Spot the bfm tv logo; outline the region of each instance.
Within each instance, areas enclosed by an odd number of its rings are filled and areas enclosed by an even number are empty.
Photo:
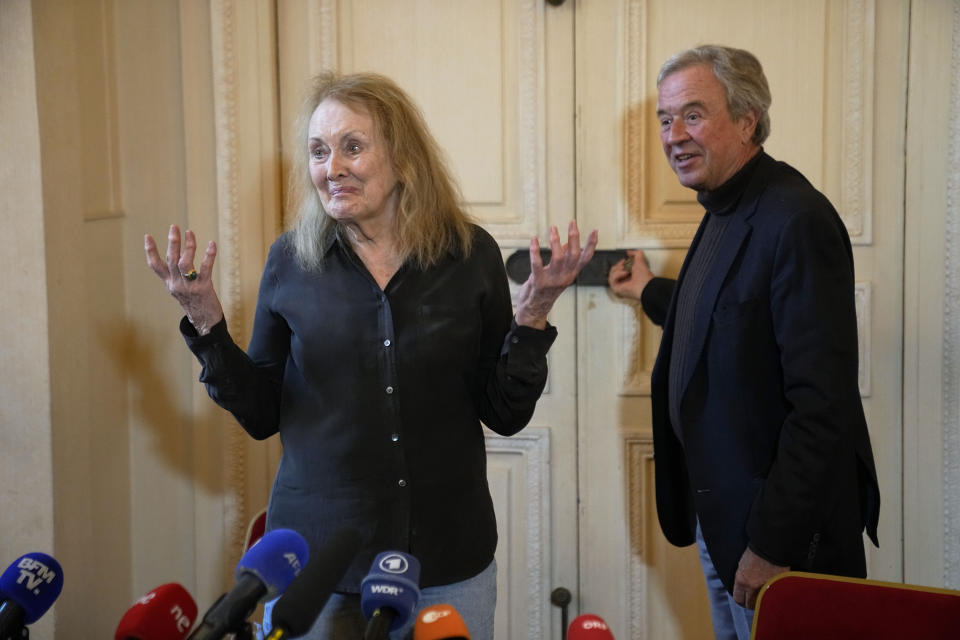
[[[57,577],[54,571],[39,561],[28,557],[23,557],[19,563],[20,575],[17,580],[17,584],[23,584],[36,595],[40,594],[40,587],[44,581],[49,585]]]

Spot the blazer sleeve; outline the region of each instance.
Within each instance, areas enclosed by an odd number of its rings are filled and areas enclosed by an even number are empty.
[[[837,470],[850,463],[851,442],[863,417],[858,385],[858,346],[854,291],[853,257],[846,229],[831,206],[807,208],[790,214],[780,233],[774,255],[770,286],[770,301],[775,339],[780,351],[785,406],[789,409],[779,433],[775,458],[746,525],[751,548],[765,558],[785,565],[805,557],[811,540],[816,540],[826,521],[836,487],[832,483]]]
[[[676,280],[660,277],[654,277],[644,288],[641,294],[641,305],[646,315],[658,326],[663,326],[665,321],[670,301],[676,284]]]

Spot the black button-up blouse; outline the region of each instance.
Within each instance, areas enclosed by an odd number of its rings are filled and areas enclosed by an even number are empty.
[[[301,532],[314,552],[339,528],[352,527],[362,539],[362,549],[339,584],[338,591],[356,593],[377,552],[396,549],[416,556],[421,564],[421,587],[446,584],[475,576],[492,561],[498,535],[486,475],[486,456],[481,421],[495,432],[510,436],[527,425],[547,379],[546,354],[557,334],[553,326],[541,331],[511,323],[512,306],[502,257],[494,238],[477,226],[470,257],[450,255],[426,271],[404,264],[383,291],[345,241],[330,242],[321,272],[306,272],[295,261],[287,234],[272,246],[261,280],[252,338],[246,354],[234,343],[223,321],[200,338],[185,318],[180,325],[186,341],[202,365],[201,377],[212,399],[233,414],[247,433],[260,440],[279,432],[284,449],[268,507],[268,529],[284,527]]]

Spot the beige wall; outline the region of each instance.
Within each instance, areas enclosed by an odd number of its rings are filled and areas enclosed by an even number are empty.
[[[5,328],[0,336],[0,485],[3,489],[0,510],[0,564],[4,569],[23,553],[37,551],[54,554],[54,506],[51,439],[50,380],[44,229],[39,137],[30,4],[25,0],[17,2],[0,1],[0,228],[4,229],[5,247],[0,253],[0,272],[4,273],[0,309]],[[53,618],[41,620],[33,637],[52,636]]]
[[[265,33],[243,21],[269,20],[269,10],[225,12],[217,1],[0,0],[0,209],[7,242],[1,256],[4,330],[0,350],[0,483],[5,488],[0,516],[0,566],[33,549],[52,553],[64,566],[65,590],[55,608],[58,639],[110,637],[118,619],[136,597],[163,582],[179,581],[196,597],[202,611],[228,586],[249,501],[261,501],[270,476],[267,450],[234,437],[235,426],[209,403],[196,379],[197,369],[174,329],[180,313],[143,262],[142,237],[146,231],[163,239],[170,222],[193,226],[202,237],[217,237],[230,196],[251,216],[276,200],[269,156],[272,122],[240,142],[216,138],[233,104],[243,110],[238,117],[263,122],[253,107],[270,114],[269,39],[237,53],[218,40],[224,32]],[[944,240],[960,233],[957,186],[960,108],[955,70],[960,69],[960,5],[959,1],[913,0],[907,144],[904,342],[904,578],[911,582],[960,588],[960,558],[951,537],[960,538],[959,470],[938,452],[958,445],[958,309],[944,293],[960,290]],[[249,304],[249,289],[262,263],[263,243],[278,223],[268,218],[255,236],[237,241],[240,300]],[[268,102],[223,100],[224,70],[265,81],[252,95]],[[225,173],[224,145],[256,163]],[[34,638],[52,638],[53,615],[35,627]],[[269,2],[235,5],[269,8]]]

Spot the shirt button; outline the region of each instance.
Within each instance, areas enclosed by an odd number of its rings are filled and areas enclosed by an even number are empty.
[[[405,487],[407,483],[406,480],[402,479],[401,478],[398,482],[398,485],[401,487]]]
[[[392,386],[387,386],[385,390],[387,394],[392,394],[394,390]]]
[[[391,343],[390,339],[385,339],[383,343],[385,347],[386,345],[388,348],[391,344]]]
[[[515,344],[519,343],[519,339],[517,336],[513,336],[511,339],[511,343],[514,344]]]
[[[391,441],[396,442],[398,441],[400,437],[398,433],[392,433],[390,437]]]

